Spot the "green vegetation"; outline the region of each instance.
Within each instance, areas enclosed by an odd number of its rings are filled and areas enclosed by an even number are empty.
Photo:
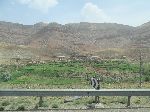
[[[1,83],[6,82],[8,83],[6,84],[37,84],[54,85],[68,85],[66,84],[70,85],[75,84],[81,82],[82,79],[77,77],[84,75],[82,74],[87,72],[86,68],[82,65],[84,64],[79,62],[74,63],[70,62],[50,62],[52,63],[42,64],[38,64],[32,65],[20,66],[17,70],[15,65],[4,66],[2,67],[0,75],[1,79]],[[4,73],[7,72],[5,71],[10,72],[8,73]],[[10,75],[9,73],[10,73],[12,74]]]
[[[132,63],[125,60],[103,60],[101,61],[93,61],[85,62],[81,61],[59,62],[51,62],[44,64],[33,64],[21,66],[17,67],[16,65],[1,65],[0,74],[0,84],[3,85],[18,85],[16,86],[27,85],[23,87],[26,88],[32,88],[32,85],[37,85],[37,87],[34,86],[34,88],[45,86],[49,87],[52,86],[55,88],[54,86],[59,87],[63,87],[68,86],[65,88],[74,87],[83,88],[88,86],[91,87],[87,84],[90,83],[86,79],[96,75],[96,76],[101,78],[103,81],[103,85],[118,83],[130,82],[131,83],[137,83],[139,80],[139,64],[137,63]],[[142,81],[145,82],[149,82],[150,80],[150,64],[148,63],[147,63],[143,65],[143,72]]]
[[[125,60],[104,60],[100,61],[88,61],[90,62],[84,61],[56,62],[51,62],[44,64],[33,64],[21,66],[17,67],[16,65],[0,65],[0,88],[39,88],[43,89],[62,88],[92,88],[88,79],[93,76],[100,77],[101,81],[101,88],[139,88],[139,63],[132,63]],[[0,111],[7,110],[18,110],[22,111],[31,109],[46,108],[56,108],[54,109],[61,108],[84,108],[88,105],[95,103],[94,98],[92,97],[82,97],[81,99],[75,100],[71,102],[64,103],[64,97],[44,97],[44,101],[40,107],[38,104],[40,98],[32,97],[20,97],[16,98],[14,97],[8,98],[3,96],[0,100]],[[127,101],[127,97],[100,97],[100,100],[105,106],[114,107],[117,105],[126,105]],[[150,88],[150,63],[144,63],[143,65],[142,88]],[[143,98],[136,97],[132,97],[133,105],[149,105],[150,103],[149,101],[150,97]]]
[[[0,111],[4,111],[5,110],[4,107],[0,107]]]
[[[139,65],[134,63],[130,63],[125,60],[111,60],[113,61],[108,60],[110,61],[106,60],[104,61],[98,62],[92,63],[94,62],[91,63],[93,67],[98,68],[103,68],[110,72],[118,71],[119,72],[124,72],[125,73],[126,72],[135,73],[139,72]]]
[[[57,104],[53,104],[52,107],[53,108],[58,108],[58,105]]]
[[[25,111],[25,109],[24,105],[22,105],[18,107],[17,110],[18,111]]]
[[[3,101],[1,105],[3,106],[6,106],[10,104],[10,102],[9,101],[5,101],[4,102]]]

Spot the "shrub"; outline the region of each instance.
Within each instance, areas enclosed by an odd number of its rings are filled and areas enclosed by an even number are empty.
[[[93,100],[88,100],[87,103],[90,104],[95,103],[95,101]]]
[[[58,108],[58,105],[57,104],[53,104],[52,107],[53,108]]]
[[[8,101],[4,101],[3,103],[2,101],[2,106],[6,106],[10,104]]]
[[[48,104],[46,102],[42,102],[39,106],[40,107],[48,107]]]
[[[79,105],[81,102],[79,100],[77,100],[72,104]]]
[[[140,104],[140,99],[137,99],[133,102],[136,104]]]
[[[17,110],[18,111],[25,111],[25,107],[22,105],[18,107]]]
[[[146,76],[144,79],[145,82],[149,82],[150,81],[150,77]]]
[[[148,65],[143,68],[144,70],[143,69],[144,75],[149,76],[150,76],[150,65]]]
[[[0,107],[0,111],[4,111],[4,107]]]
[[[10,80],[11,80],[11,74],[9,72],[6,72],[2,73],[2,78],[1,76],[2,81],[6,82]]]
[[[127,99],[125,98],[121,98],[121,100],[120,98],[118,102],[122,104],[126,104],[127,103]]]

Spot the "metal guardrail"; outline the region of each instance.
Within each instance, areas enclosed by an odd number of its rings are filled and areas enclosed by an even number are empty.
[[[128,99],[127,106],[130,106],[130,102],[131,96],[150,96],[150,89],[102,89],[98,90],[92,89],[0,89],[0,96],[35,96],[40,97],[40,102],[42,99],[42,97],[51,96],[128,96]]]
[[[92,89],[0,89],[0,96],[150,96],[150,89],[102,89],[98,90]]]

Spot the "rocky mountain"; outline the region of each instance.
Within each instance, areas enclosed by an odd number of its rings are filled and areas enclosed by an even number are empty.
[[[22,45],[27,44],[26,42],[28,38],[30,38],[32,34],[34,34],[40,30],[44,27],[47,26],[43,23],[38,23],[34,25],[24,25],[16,23],[4,22],[1,21],[0,24],[0,41],[3,42],[9,43],[12,44],[18,44]]]
[[[51,57],[51,56],[63,54],[64,55],[71,55],[72,53],[76,53],[84,55],[90,54],[97,55],[105,57],[109,56],[113,57],[117,57],[121,56],[126,55],[126,51],[128,51],[132,46],[136,44],[138,46],[139,42],[144,41],[145,46],[150,47],[149,42],[150,44],[150,22],[137,27],[134,27],[120,24],[112,23],[90,23],[84,22],[78,23],[74,23],[62,25],[57,23],[51,23],[47,24],[42,22],[32,25],[24,25],[16,23],[5,22],[1,21],[0,24],[0,45],[1,55],[6,54],[8,54],[6,52],[14,50],[14,53],[9,57],[13,56],[11,57],[22,56],[23,59],[25,57],[23,56],[29,57],[33,57],[37,56],[42,57]],[[3,57],[7,57],[6,55],[4,56],[0,56]]]

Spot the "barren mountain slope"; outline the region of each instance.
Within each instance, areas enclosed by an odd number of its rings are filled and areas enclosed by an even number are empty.
[[[113,23],[88,23],[84,22],[78,23],[74,23],[63,25],[56,23],[52,23],[46,24],[41,22],[34,25],[24,25],[16,23],[4,22],[0,21],[0,43],[3,44],[7,44],[7,46],[12,45],[18,47],[27,54],[26,55],[30,54],[29,52],[33,53],[33,57],[35,56],[48,57],[54,55],[62,54],[65,55],[69,55],[73,53],[84,54],[102,55],[105,56],[109,55],[114,56],[125,55],[126,51],[128,51],[133,45],[138,43],[137,41],[141,40],[146,42],[146,44],[149,48],[150,38],[150,23],[146,23],[138,27],[135,27],[124,25]],[[7,52],[8,50],[3,45],[3,49],[2,46],[0,49]],[[17,53],[16,52],[12,52],[12,56]],[[24,53],[20,53],[19,55],[25,55]],[[11,48],[15,51],[15,47]],[[23,46],[23,48],[21,47],[19,46]],[[6,55],[5,58],[7,57]]]

